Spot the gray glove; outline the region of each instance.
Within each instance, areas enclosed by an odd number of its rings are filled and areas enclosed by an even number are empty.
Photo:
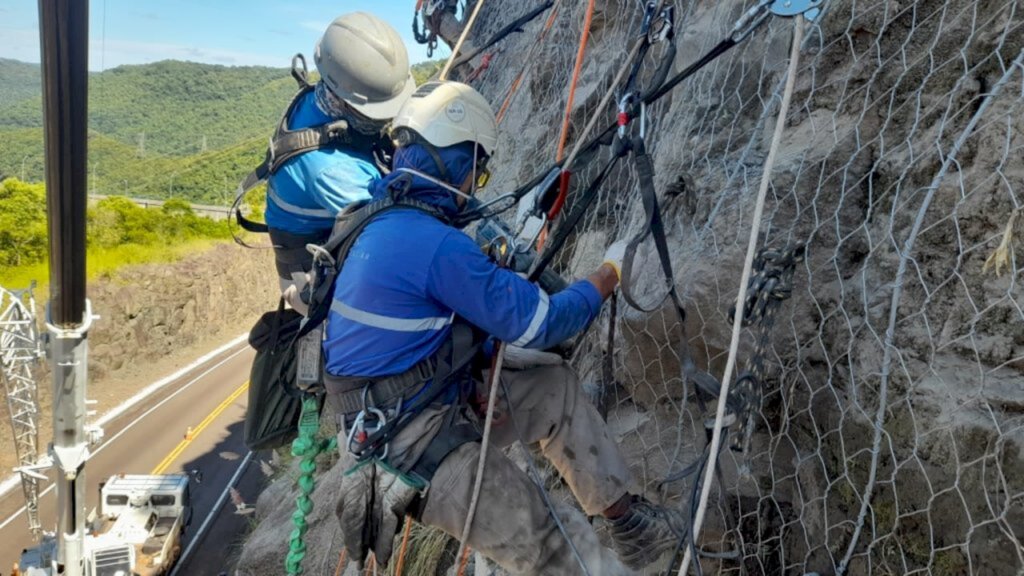
[[[509,368],[519,370],[545,366],[559,365],[563,363],[563,358],[557,354],[543,351],[523,348],[506,344],[504,355],[504,365]]]
[[[375,540],[374,547],[374,552],[377,563],[382,567],[386,567],[392,554],[395,537],[402,529],[407,511],[419,492],[408,485],[397,476],[378,467],[376,474],[376,488],[371,533]]]
[[[373,494],[375,465],[368,464],[349,473],[343,478],[341,486],[341,497],[338,502],[336,512],[340,523],[344,544],[350,558],[356,562],[362,571],[370,545],[369,534],[369,522],[371,515],[371,506]]]
[[[386,567],[392,554],[395,537],[402,528],[407,511],[418,494],[418,490],[409,486],[398,477],[371,463],[363,466],[344,477],[341,488],[342,495],[336,512],[339,518],[345,546],[351,559],[355,560],[362,571],[369,551],[372,547],[377,564],[381,567]]]

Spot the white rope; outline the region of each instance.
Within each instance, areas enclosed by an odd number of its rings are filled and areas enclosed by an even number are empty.
[[[720,446],[724,417],[731,380],[736,363],[742,326],[744,303],[758,241],[764,206],[772,172],[786,121],[787,113],[794,88],[804,24],[803,16],[796,16],[787,79],[774,132],[762,175],[754,212],[744,267],[740,281],[735,310],[730,348],[717,406],[716,418],[706,466],[700,500],[690,532],[691,541],[696,545],[706,510]],[[684,576],[688,573],[691,557],[691,547],[687,547],[677,575]]]
[[[499,379],[501,374],[505,352],[505,342],[499,342],[495,364],[490,380],[490,389],[484,428],[481,441],[481,449],[476,472],[476,476],[471,500],[460,539],[460,545],[456,557],[456,562],[460,562],[464,554],[478,503],[481,490],[487,452],[488,452],[490,431],[492,427],[494,408],[496,401]]]
[[[895,348],[895,333],[900,302],[911,253],[923,225],[925,217],[937,190],[962,149],[995,98],[1011,77],[1017,66],[1024,68],[1024,50],[1022,50],[1012,65],[1006,69],[1002,77],[985,96],[965,128],[944,158],[943,163],[928,187],[926,195],[918,211],[911,231],[902,248],[890,302],[889,318],[885,336],[883,357],[879,390],[879,404],[875,415],[872,456],[868,479],[861,498],[861,504],[854,532],[836,572],[840,576],[846,573],[865,524],[876,481],[881,448],[883,427],[887,405],[893,352]]]
[[[439,81],[445,81],[452,67],[454,62],[458,55],[464,42],[472,28],[483,5],[485,0],[478,0],[474,9],[449,57],[447,62],[439,77]]]

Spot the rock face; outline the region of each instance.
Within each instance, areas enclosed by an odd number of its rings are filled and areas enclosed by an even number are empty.
[[[251,326],[259,314],[275,306],[277,295],[277,281],[270,252],[246,250],[224,242],[202,253],[171,264],[136,266],[124,269],[107,278],[91,283],[88,291],[94,310],[103,317],[90,333],[90,372],[100,385],[105,378],[118,376],[135,365],[143,366],[167,355],[169,351],[184,348],[227,330],[233,330],[235,335]]]
[[[1024,183],[1024,67],[1013,63],[1024,47],[1024,10],[1019,2],[980,0],[878,2],[831,0],[819,20],[807,28],[792,104],[770,184],[758,247],[783,250],[804,242],[808,257],[795,266],[792,294],[781,304],[762,348],[757,324],[743,333],[738,358],[740,370],[764,363],[763,400],[746,453],[724,451],[701,544],[709,551],[737,551],[739,558],[706,566],[748,574],[1011,574],[1024,570],[1024,295],[1020,244]],[[647,110],[647,134],[678,287],[688,309],[687,332],[692,357],[720,379],[732,337],[729,310],[736,300],[756,195],[778,109],[794,21],[776,17]],[[659,490],[670,504],[688,508],[693,476],[661,484],[705,449],[704,419],[713,415],[714,403],[703,410],[681,377],[676,352],[681,335],[672,309],[640,313],[619,303],[610,421],[650,495]],[[500,149],[490,190],[506,192],[554,161],[585,1],[563,7],[546,39],[531,53],[545,20],[541,17],[497,46],[491,66],[472,82],[502,113]],[[595,113],[601,129],[614,119],[614,106],[596,107],[624,61],[642,16],[637,2],[598,0],[586,57],[570,114],[570,148]],[[643,213],[632,163],[627,158],[612,174],[555,264],[569,277],[586,274],[609,240],[638,234]],[[677,72],[724,39],[750,1],[677,3]],[[574,360],[584,382],[599,387],[608,320],[603,316],[579,343]],[[636,264],[634,280],[640,297],[654,305],[666,291],[658,260],[648,240]],[[479,43],[531,7],[510,2],[485,5],[472,36]],[[609,157],[606,149],[574,168],[574,191],[580,191]],[[1007,261],[1000,275],[984,264],[1003,239]],[[663,50],[656,45],[639,80],[642,88]],[[525,68],[525,78],[504,107],[515,76]]]

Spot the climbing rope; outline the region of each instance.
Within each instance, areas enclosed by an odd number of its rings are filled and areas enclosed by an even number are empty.
[[[562,160],[567,140],[572,108],[581,71],[587,42],[589,37],[595,6],[595,0],[589,0],[585,15],[578,48],[575,59],[574,67],[569,86],[568,96],[564,114],[556,157],[556,163]]]
[[[736,302],[736,310],[743,310],[753,265],[767,192],[786,121],[787,114],[794,89],[803,32],[804,18],[802,14],[796,16],[787,77],[779,113],[763,171],[753,216],[745,261]],[[729,353],[720,389],[715,420],[699,502],[692,526],[689,531],[691,544],[695,544],[699,536],[712,486],[712,475],[716,467],[722,436],[731,379],[736,365],[743,319],[743,314],[734,314],[733,327]],[[677,575],[685,576],[690,564],[692,547],[687,547]]]
[[[547,0],[522,16],[507,25],[493,35],[492,37],[469,53],[459,55],[452,64],[453,69],[474,59],[474,58],[505,38],[513,32],[520,31],[522,26],[528,23],[553,6],[555,0]]]
[[[453,47],[452,52],[446,64],[439,77],[439,81],[445,81],[453,66],[453,64],[461,49],[463,44],[471,30],[484,4],[485,0],[478,0],[469,19],[465,25],[455,46]]]
[[[522,66],[517,74],[514,78],[496,115],[497,124],[501,124],[508,109],[517,93],[522,81],[536,60],[536,56],[537,52],[543,44],[548,34],[552,28],[563,0],[555,0],[554,5],[546,22],[523,62]]]
[[[318,439],[320,404],[316,396],[307,393],[302,401],[302,407],[298,424],[298,435],[292,444],[291,451],[293,456],[300,458],[300,475],[297,481],[300,493],[296,500],[296,511],[292,514],[293,528],[289,540],[289,550],[285,560],[286,573],[290,576],[302,575],[302,563],[306,554],[305,536],[308,530],[307,516],[312,512],[313,506],[311,495],[315,487],[316,457],[322,453],[335,450],[337,446],[336,438]]]
[[[486,458],[488,451],[490,434],[493,423],[493,416],[497,395],[498,384],[504,360],[505,346],[504,342],[499,342],[492,368],[490,378],[490,388],[484,427],[481,442],[481,447],[473,490],[466,518],[460,539],[460,546],[456,557],[460,558],[468,552],[467,543],[477,507],[481,490]],[[459,576],[461,576],[464,565],[459,572]]]
[[[410,536],[412,524],[413,522],[411,516],[406,516],[404,529],[397,562],[396,567],[394,572],[394,576],[401,576],[404,567]]]

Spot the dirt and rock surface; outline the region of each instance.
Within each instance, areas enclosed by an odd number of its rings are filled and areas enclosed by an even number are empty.
[[[806,242],[809,256],[795,265],[792,295],[780,306],[763,355],[767,370],[763,405],[748,454],[726,453],[702,542],[711,550],[739,552],[739,559],[706,564],[707,569],[742,574],[1012,574],[1024,570],[1024,309],[1020,217],[1009,245],[1008,269],[998,275],[983,266],[1024,204],[1024,68],[1013,64],[1024,48],[1024,7],[1017,1],[981,0],[875,2],[832,0],[803,45],[796,89],[768,194],[761,244],[780,250]],[[721,376],[730,340],[729,308],[735,300],[757,190],[775,120],[793,23],[778,18],[649,109],[649,141],[679,289],[687,305],[689,345],[699,365]],[[670,307],[648,315],[619,304],[612,410],[607,417],[649,495],[685,510],[693,478],[659,487],[660,480],[687,465],[704,447],[703,412],[679,376],[679,332]],[[528,180],[553,159],[585,2],[564,9],[541,48],[531,55],[543,18],[506,40],[475,85],[498,109],[519,70],[533,64],[505,116],[492,190],[506,190]],[[574,107],[570,143],[595,111],[611,122],[613,109],[594,110],[623,59],[641,17],[636,2],[599,0]],[[581,276],[599,258],[610,239],[636,234],[642,214],[629,164],[614,174],[558,263],[567,276]],[[678,3],[676,72],[724,38],[749,1]],[[249,576],[277,573],[287,541],[290,489],[278,484],[259,501],[259,524],[238,571]],[[314,496],[318,512],[310,528],[308,566],[333,566],[339,551],[331,470]],[[601,389],[606,317],[599,319],[572,359],[588,389]],[[486,38],[530,7],[516,3],[491,3],[483,8],[474,38]],[[637,264],[638,290],[652,302],[665,290],[657,259],[648,247]],[[741,369],[752,365],[757,333],[746,331],[739,355]],[[596,173],[596,166],[576,170],[577,184]]]
[[[248,331],[260,314],[276,306],[277,280],[271,252],[246,250],[232,243],[221,243],[173,263],[130,266],[89,283],[87,289],[93,312],[99,317],[89,334],[89,398],[98,401],[92,408],[101,415],[159,379],[191,363],[197,358]],[[42,416],[40,446],[49,442],[51,391],[48,368],[42,363],[38,370]],[[0,453],[0,469],[8,470],[16,464],[13,447]],[[11,446],[10,427],[4,426],[0,431],[0,446]],[[39,301],[45,300],[45,294],[36,294]]]

